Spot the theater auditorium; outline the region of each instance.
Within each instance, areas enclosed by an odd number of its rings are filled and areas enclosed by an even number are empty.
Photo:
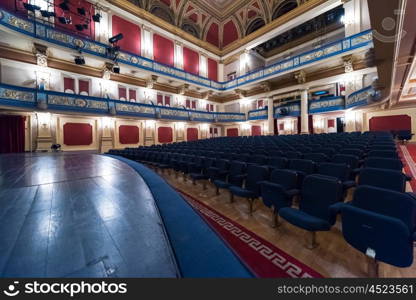
[[[324,278],[415,277],[414,244],[416,237],[416,113],[416,28],[413,21],[416,1],[402,0],[0,0],[0,277],[15,278]]]

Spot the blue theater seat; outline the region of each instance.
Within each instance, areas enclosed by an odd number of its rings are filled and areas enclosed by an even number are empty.
[[[271,169],[271,170],[276,169],[284,169],[287,167],[288,163],[289,162],[287,158],[283,157],[270,157],[267,162],[267,167]]]
[[[342,230],[344,237],[348,243],[358,250],[368,255],[375,260],[379,261],[399,267],[408,267],[412,265],[416,224],[416,199],[413,194],[396,192],[391,190],[368,186],[359,186],[355,192],[353,201],[349,204],[342,205],[340,209],[342,217]],[[377,270],[375,270],[371,275],[377,275]]]
[[[237,196],[242,197],[247,199],[249,203],[249,214],[252,215],[253,209],[253,204],[256,198],[260,197],[260,186],[259,182],[263,181],[267,179],[269,175],[268,169],[265,167],[254,165],[249,165],[247,169],[247,174],[245,178],[245,182],[244,187],[232,185],[228,188],[230,192],[231,196],[231,201],[233,201],[233,195]]]
[[[215,160],[214,158],[205,158],[202,163],[202,166],[200,172],[190,173],[189,175],[192,179],[193,184],[195,185],[197,181],[202,180],[207,180],[209,179],[208,170],[213,164]],[[203,187],[204,191],[206,188],[206,184],[204,181]]]
[[[358,157],[354,155],[344,154],[337,154],[332,158],[332,162],[335,163],[342,163],[346,164],[351,168],[353,177],[354,176],[359,172],[359,159]]]
[[[207,171],[209,178],[211,181],[218,180],[225,180],[230,166],[230,162],[228,160],[222,159],[218,159],[214,162],[213,166],[209,167]]]
[[[296,171],[298,175],[298,186],[301,186],[302,183],[304,178],[308,175],[312,174],[315,172],[315,168],[316,166],[314,162],[310,160],[296,159],[291,159],[289,162],[288,169]]]
[[[399,171],[386,169],[370,168],[365,168],[360,171],[358,182],[358,185],[367,185],[387,189],[396,191],[401,192],[405,192],[406,188],[406,175]]]
[[[400,158],[398,154],[395,150],[374,150],[375,151],[370,151],[367,153],[367,157],[371,158],[372,157],[386,158],[395,159],[400,159]]]
[[[287,170],[283,170],[277,169],[272,172],[269,181],[263,181],[260,183],[261,189],[261,195],[263,203],[268,207],[272,209],[274,216],[274,226],[278,226],[278,213],[281,208],[286,207],[290,207],[292,204],[293,197],[299,194],[299,190],[297,188],[298,178],[297,180],[298,175],[295,171]]]
[[[311,249],[317,246],[315,238],[315,231],[329,231],[336,221],[336,217],[330,212],[329,207],[338,202],[342,194],[342,184],[337,178],[320,175],[309,175],[304,180],[301,191],[301,197],[298,209],[286,207],[280,209],[279,216],[294,225],[310,232],[311,234],[310,240],[307,248]]]
[[[217,179],[213,181],[213,182],[216,187],[216,193],[219,194],[219,188],[226,189],[232,185],[237,186],[242,186],[244,179],[244,173],[246,168],[246,164],[242,162],[238,161],[233,161],[230,163],[230,167],[228,172],[226,175],[225,179]]]
[[[310,160],[318,164],[318,163],[322,163],[330,161],[329,160],[328,156],[322,153],[305,153],[303,159],[308,160]]]
[[[323,163],[317,166],[317,173],[322,175],[331,176],[339,179],[342,183],[344,192],[351,188],[356,186],[356,182],[355,181],[350,179],[351,177],[351,169],[347,164],[327,163]]]

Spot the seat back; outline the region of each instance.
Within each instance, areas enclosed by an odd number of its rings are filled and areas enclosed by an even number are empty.
[[[345,240],[352,246],[366,255],[371,250],[375,255],[375,259],[398,267],[409,267],[413,262],[413,245],[411,236],[408,229],[403,222],[398,219],[352,206],[347,206],[342,209],[342,230]]]
[[[388,169],[400,171],[403,169],[403,164],[401,160],[397,159],[370,157],[372,158],[367,158],[364,162],[364,167],[375,168]]]
[[[416,198],[410,194],[393,191],[386,189],[368,186],[363,185],[357,188],[351,205],[343,206],[342,213],[343,234],[348,243],[365,254],[370,249],[375,250],[375,259],[400,267],[407,267],[411,265],[413,261],[413,239],[412,235],[416,228]]]
[[[342,184],[337,178],[328,176],[314,174],[306,177],[303,182],[301,193],[301,198],[299,206],[300,210],[305,212],[310,215],[327,221],[331,224],[335,224],[335,217],[329,212],[329,206],[337,202],[340,198],[342,194]]]
[[[233,161],[230,163],[229,174],[230,176],[234,176],[243,174],[244,170],[245,172],[246,164],[243,162],[237,161]]]
[[[326,162],[328,161],[328,157],[324,154],[322,153],[308,153],[304,154],[304,159],[307,160],[311,160],[316,163],[321,163]]]
[[[359,159],[357,156],[344,154],[338,154],[333,157],[332,160],[333,163],[344,163],[350,166],[351,169],[355,169],[358,168],[359,160]]]
[[[268,164],[269,166],[274,167],[278,169],[283,169],[287,167],[288,163],[288,159],[283,157],[271,157],[270,159],[269,157]]]
[[[257,165],[262,165],[266,163],[267,157],[263,155],[253,155],[255,156],[251,156],[249,160],[250,163],[259,164]]]
[[[349,179],[350,177],[351,171],[350,167],[346,164],[330,163],[323,163],[318,165],[317,169],[317,173],[322,175],[331,176],[337,178],[341,181],[345,181]]]
[[[283,154],[289,159],[300,159],[302,157],[302,153],[295,151],[289,151],[291,152],[287,152]]]
[[[374,157],[387,158],[391,158],[398,159],[399,157],[396,151],[387,151],[379,150],[375,150],[373,151],[369,151],[367,155],[369,157]]]
[[[297,177],[298,177],[296,172],[291,170],[283,170],[275,169],[271,174],[270,178],[270,182],[274,183],[279,184],[286,190],[296,189],[297,185]]]
[[[404,174],[400,171],[385,169],[369,168],[365,168],[360,171],[358,183],[360,185],[368,185],[383,188],[400,192],[405,192],[406,184],[406,178]]]
[[[247,177],[245,183],[245,188],[258,194],[260,193],[260,185],[257,183],[261,181],[267,180],[269,175],[268,171],[269,170],[265,167],[254,165],[249,165],[247,169]]]
[[[310,174],[314,173],[315,169],[315,165],[313,161],[309,160],[297,159],[293,159],[289,161],[289,169],[292,170],[303,172],[306,174]]]

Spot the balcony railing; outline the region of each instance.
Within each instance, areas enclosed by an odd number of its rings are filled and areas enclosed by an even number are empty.
[[[347,109],[350,108],[367,105],[369,102],[369,97],[374,95],[375,91],[372,86],[368,86],[349,95],[347,99],[346,100],[346,104],[345,106]]]
[[[9,85],[4,84],[0,84],[0,106],[24,107],[33,109],[56,111],[66,111],[107,115],[114,115],[140,117],[173,120],[208,122],[239,122],[247,120],[244,113],[230,113],[210,112],[194,110],[189,110],[182,108],[160,106],[156,105],[123,101],[118,100],[72,94],[53,91],[40,90]]]
[[[248,120],[267,120],[268,118],[268,108],[266,107],[261,109],[252,110],[248,112]]]
[[[274,64],[236,78],[226,82],[218,82],[193,74],[184,71],[171,66],[165,65],[138,55],[122,51],[118,57],[118,61],[138,68],[213,89],[219,91],[224,91],[233,89],[257,81],[268,79],[282,73],[292,71],[328,58],[358,49],[363,49],[372,47],[372,31],[368,30],[363,32],[329,44],[286,60],[280,61]],[[0,8],[0,24],[17,32],[58,45],[73,49],[79,49],[86,53],[100,57],[107,58],[107,49],[109,45],[70,34],[52,26],[36,21],[36,19],[30,19],[15,15]]]
[[[345,109],[345,98],[341,96],[337,97],[330,97],[317,100],[313,100],[309,101],[309,112],[310,114],[321,113],[325,112],[341,110]]]

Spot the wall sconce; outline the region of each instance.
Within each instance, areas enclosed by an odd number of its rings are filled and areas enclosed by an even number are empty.
[[[51,118],[51,114],[49,113],[38,113],[36,115],[38,120],[38,124],[42,127],[45,128],[50,124]]]
[[[101,117],[101,122],[103,123],[101,123],[103,128],[110,128],[112,124],[112,118],[107,117],[103,117],[102,119]]]
[[[242,125],[242,129],[245,130],[249,130],[250,128],[250,124],[246,123],[243,123]]]
[[[146,120],[145,123],[146,121],[146,126],[147,128],[151,128],[154,127],[155,123],[156,125],[156,121],[152,120]]]
[[[176,122],[176,128],[180,130],[183,130],[184,128],[184,123],[182,122]]]

